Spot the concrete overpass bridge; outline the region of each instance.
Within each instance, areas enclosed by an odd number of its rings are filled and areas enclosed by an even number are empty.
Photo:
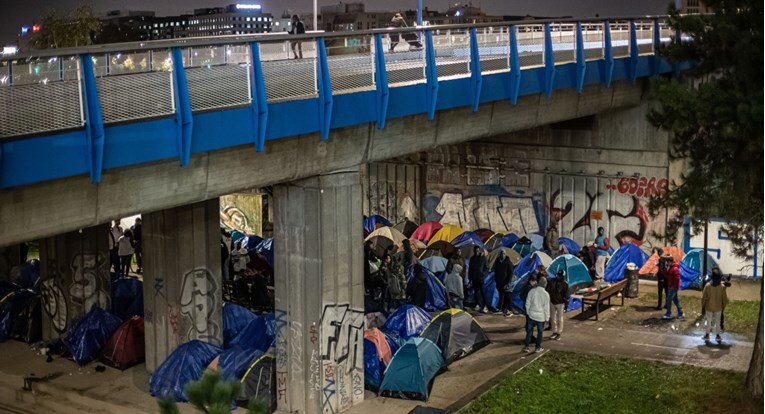
[[[42,277],[46,300],[45,337],[61,335],[68,322],[82,315],[87,305],[109,297],[107,224],[111,219],[143,213],[144,287],[147,369],[152,372],[177,345],[198,337],[218,344],[221,339],[221,271],[218,196],[254,187],[274,185],[274,213],[277,402],[280,412],[342,412],[363,400],[363,301],[360,165],[427,150],[640,105],[645,78],[679,70],[654,55],[659,45],[672,39],[662,17],[617,18],[584,21],[559,20],[315,34],[238,36],[96,46],[83,49],[47,51],[0,62],[0,246],[41,238]],[[411,48],[403,41],[391,51],[389,35],[416,35],[423,47]],[[304,59],[291,59],[290,42],[302,42]],[[90,290],[69,288],[91,277]],[[76,297],[94,289],[103,289],[104,295]]]

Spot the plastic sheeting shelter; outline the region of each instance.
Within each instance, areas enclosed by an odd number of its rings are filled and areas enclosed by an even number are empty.
[[[681,289],[686,289],[690,288],[699,290],[702,288],[704,276],[702,276],[703,262],[703,249],[693,249],[688,251],[679,264],[679,268],[681,277]],[[707,253],[707,273],[705,276],[711,275],[711,271],[714,266],[719,266],[713,257]]]
[[[75,362],[81,366],[86,364],[96,357],[98,353],[109,340],[114,332],[118,329],[122,322],[117,317],[106,311],[96,306],[94,306],[75,326],[62,340],[67,349],[71,354]]]
[[[0,343],[10,338],[20,339],[29,343],[37,341],[41,338],[42,333],[41,328],[41,306],[39,294],[27,289],[20,289],[19,286],[9,283],[4,283],[0,288]]]
[[[367,339],[363,339],[364,359],[365,386],[372,391],[377,392],[382,382],[384,369],[384,364],[379,357],[379,351],[373,342]]]
[[[378,215],[374,215],[367,217],[365,215],[363,223],[364,231],[368,234],[373,232],[377,228],[383,226],[391,226],[391,224],[385,217]]]
[[[569,254],[575,255],[579,252],[581,251],[581,246],[572,239],[565,237],[560,237],[559,240],[559,244],[562,245],[566,246],[566,250],[567,249]]]
[[[238,346],[247,349],[256,349],[265,352],[273,345],[275,338],[270,337],[268,322],[265,316],[257,316],[252,320],[228,343],[228,347],[233,347]]]
[[[238,402],[245,402],[254,398],[260,401],[270,408],[269,412],[273,412],[276,408],[276,399],[274,398],[276,393],[276,378],[274,357],[271,353],[267,353],[255,360],[250,364],[241,380],[241,385],[239,397],[237,399]]]
[[[528,279],[532,272],[527,272],[512,282],[511,287],[511,308],[514,312],[518,313],[525,314],[525,303],[523,299],[521,294],[523,290],[528,284]]]
[[[458,359],[466,356],[489,344],[490,342],[485,332],[470,314],[458,309],[450,309],[436,315],[419,336],[433,341],[440,349],[447,366]]]
[[[441,223],[434,221],[427,221],[429,222],[422,223],[410,236],[411,239],[419,240],[424,242],[428,242],[443,226]]]
[[[141,363],[145,360],[145,348],[144,319],[140,316],[135,316],[122,323],[109,339],[102,351],[100,360],[106,364],[115,368],[123,370]]]
[[[458,226],[449,224],[445,224],[442,228],[437,231],[430,239],[428,243],[429,248],[433,243],[440,241],[444,241],[450,243],[465,231]]]
[[[261,241],[256,247],[256,252],[265,258],[269,266],[273,269],[274,265],[274,249],[273,238],[266,238]]]
[[[439,311],[448,308],[448,304],[445,287],[441,280],[426,268],[423,267],[422,271],[425,273],[426,277],[427,286],[425,304],[425,310],[430,311]],[[409,284],[414,276],[414,266],[410,266],[405,269],[405,273],[407,282]]]
[[[149,384],[151,395],[158,397],[168,397],[180,402],[187,400],[185,395],[184,388],[187,383],[198,379],[213,360],[221,353],[221,349],[208,343],[198,340],[193,340],[177,347],[156,370],[151,376]]]
[[[418,335],[431,319],[430,315],[422,309],[414,305],[406,304],[401,306],[391,313],[383,326],[383,331],[389,331],[405,340]]]
[[[616,282],[622,280],[624,277],[624,269],[628,263],[633,263],[639,268],[643,266],[648,259],[648,255],[637,246],[631,243],[625,243],[617,249],[607,263],[604,274],[604,280],[608,282]]]
[[[583,287],[591,286],[593,282],[588,270],[584,263],[575,256],[570,254],[566,254],[557,257],[553,260],[547,270],[550,277],[556,277],[558,270],[564,270],[566,275],[566,281],[569,287],[569,294]]]
[[[245,235],[241,240],[241,247],[245,249],[248,253],[257,252],[257,248],[264,239],[256,235]],[[233,241],[233,235],[232,238]]]
[[[455,247],[460,248],[464,246],[477,246],[482,249],[485,249],[485,246],[479,235],[474,232],[470,231],[465,231],[452,240],[451,242]]]
[[[393,353],[390,345],[388,337],[380,330],[375,328],[365,330],[363,335],[365,339],[370,341],[374,344],[378,351],[378,356],[383,363],[387,365],[392,357]]]
[[[135,316],[143,316],[144,312],[143,289],[143,282],[133,277],[122,277],[112,282],[111,290],[112,288],[111,310],[113,314],[122,320],[125,321]]]
[[[484,297],[487,301],[486,306],[487,306],[493,309],[497,308],[499,301],[499,293],[496,286],[496,282],[494,272],[488,272],[484,275],[483,282],[483,289]],[[472,300],[475,301],[475,295]]]
[[[545,253],[540,251],[537,251],[525,257],[515,266],[514,270],[514,274],[520,276],[532,271],[536,271],[537,267],[540,265],[547,267],[551,264],[552,260],[550,256]]]
[[[265,354],[264,352],[256,349],[251,349],[243,348],[239,346],[235,346],[224,351],[209,364],[208,369],[216,369],[220,372],[222,377],[227,380],[233,380],[240,381],[253,362]]]
[[[406,399],[414,399],[427,401],[434,377],[445,365],[440,349],[430,339],[420,338],[409,338],[396,353],[385,371],[383,380],[380,389],[380,395],[385,396]]]
[[[223,334],[224,348],[229,348],[231,342],[241,331],[245,329],[250,322],[258,317],[254,312],[242,306],[224,301],[222,314],[223,324]]]

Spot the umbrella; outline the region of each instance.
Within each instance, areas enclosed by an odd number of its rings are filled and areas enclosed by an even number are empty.
[[[399,223],[394,226],[394,228],[406,236],[407,238],[412,236],[412,235],[418,227],[417,224],[409,220],[405,220],[404,222]]]
[[[380,227],[369,234],[365,240],[365,242],[375,237],[383,237],[387,238],[397,245],[402,246],[403,241],[408,238],[398,230],[392,227]]]
[[[450,242],[456,238],[465,231],[456,225],[446,224],[437,232],[433,235],[428,244],[429,246],[438,241],[443,241]]]
[[[538,234],[532,233],[524,236],[527,238],[532,241],[531,242],[532,246],[537,250],[542,250],[544,245],[544,237]]]
[[[485,242],[495,234],[492,230],[483,228],[482,229],[478,229],[474,231],[475,234],[479,236],[480,240],[485,243]]]
[[[410,236],[410,238],[420,240],[426,242],[430,240],[432,236],[438,232],[443,226],[439,222],[433,221],[429,221],[420,225]]]
[[[429,270],[433,273],[436,273],[445,271],[448,260],[443,257],[437,256],[431,256],[421,261],[421,265]]]
[[[493,268],[494,265],[499,256],[499,251],[504,251],[506,256],[509,257],[514,266],[518,264],[521,260],[521,256],[515,251],[511,249],[505,247],[501,247],[492,251],[488,256],[487,260],[489,268]]]

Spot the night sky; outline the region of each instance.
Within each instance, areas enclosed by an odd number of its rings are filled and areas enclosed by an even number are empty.
[[[669,0],[476,0],[472,4],[479,5],[487,14],[502,15],[573,16],[605,16],[626,15],[665,14]],[[82,4],[83,0],[0,0],[0,46],[14,43],[22,25],[35,23],[49,8],[70,9]],[[139,10],[154,10],[158,16],[192,13],[194,8],[225,6],[237,2],[233,0],[97,0],[91,2],[95,11],[100,14],[110,10],[122,9]],[[277,15],[286,9],[301,13],[311,12],[313,6],[312,0],[246,0],[239,3],[257,3],[262,4],[264,11]],[[373,1],[369,0],[365,2],[369,11],[416,9],[417,0],[397,0]],[[424,6],[444,12],[453,1],[441,0],[423,0]],[[337,4],[338,0],[318,0],[319,6]]]

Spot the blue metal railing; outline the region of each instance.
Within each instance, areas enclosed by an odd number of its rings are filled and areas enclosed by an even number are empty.
[[[552,96],[555,89],[574,88],[581,93],[585,85],[599,83],[609,86],[614,79],[634,79],[669,71],[669,66],[653,55],[659,43],[668,42],[673,34],[666,25],[664,16],[609,19],[529,21],[312,34],[297,36],[278,35],[230,36],[94,46],[80,49],[47,50],[0,61],[0,188],[88,172],[94,182],[100,182],[101,170],[177,156],[181,165],[187,165],[193,153],[249,143],[262,152],[268,140],[317,131],[327,140],[331,129],[370,122],[383,129],[388,119],[424,112],[432,121],[437,111],[466,105],[477,111],[481,103],[507,99],[516,104],[519,96],[536,93]],[[31,172],[15,161],[17,156],[32,156],[30,144],[34,141],[38,159],[50,158],[60,169]],[[83,168],[80,152],[88,154]],[[57,161],[56,156],[70,156],[67,161]]]

